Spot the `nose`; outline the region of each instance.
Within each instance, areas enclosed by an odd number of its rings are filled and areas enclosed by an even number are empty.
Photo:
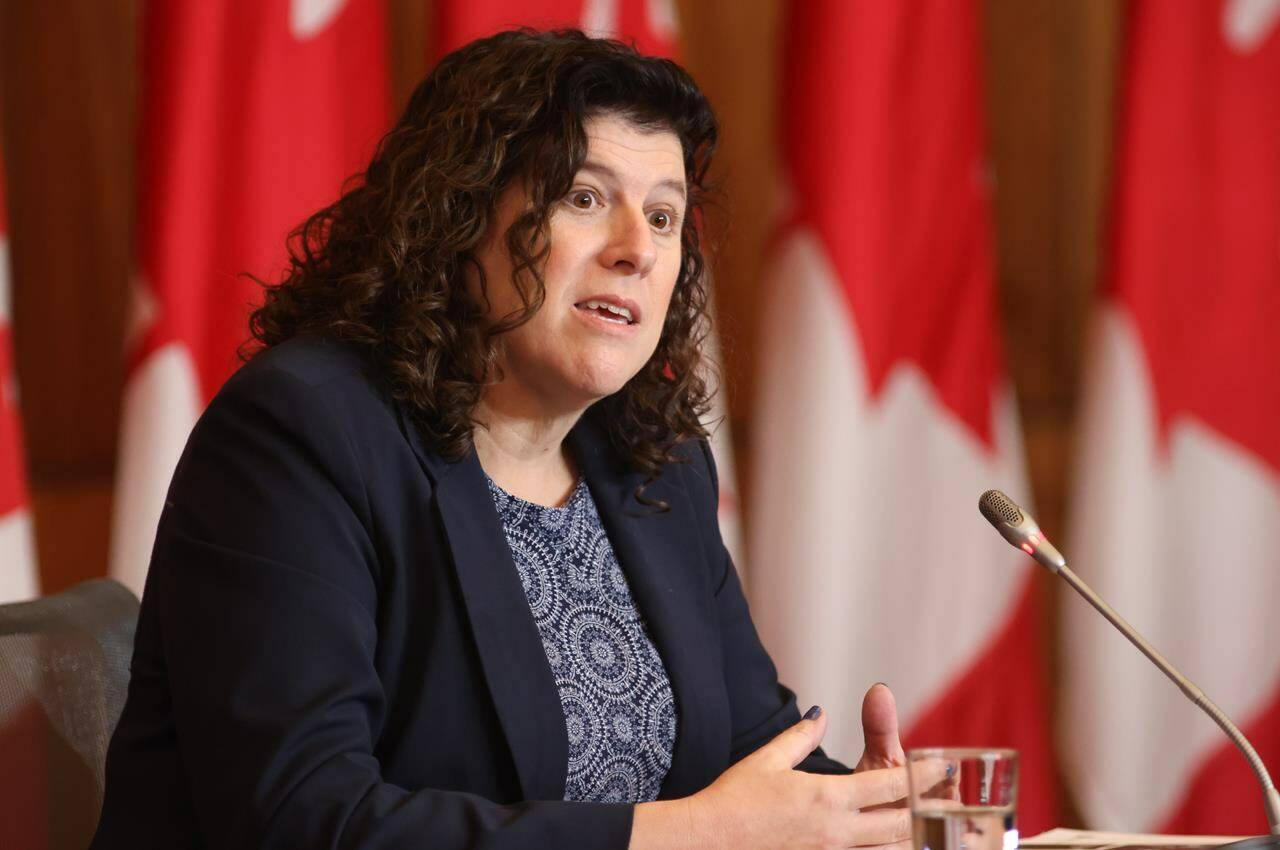
[[[608,242],[600,257],[602,263],[606,268],[641,277],[647,276],[656,262],[656,249],[653,233],[644,211],[620,204],[616,206],[610,220]]]

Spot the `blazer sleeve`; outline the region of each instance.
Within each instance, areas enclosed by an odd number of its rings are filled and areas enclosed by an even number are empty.
[[[373,664],[378,645],[378,558],[357,453],[330,406],[339,404],[291,373],[272,368],[243,369],[213,402],[191,436],[174,478],[158,532],[146,595],[156,612],[171,693],[172,716],[203,842],[209,848],[348,848],[381,847],[490,848],[627,847],[633,810],[632,806],[551,801],[501,805],[472,794],[428,789],[411,791],[383,781],[374,751],[387,705]]]
[[[734,565],[721,537],[715,511],[719,498],[716,466],[709,446],[704,439],[698,443],[711,487],[710,515],[701,523],[710,529],[709,545],[715,591],[715,602],[724,653],[724,674],[732,718],[731,758],[735,763],[799,721],[800,717],[794,693],[778,681],[776,668],[758,636]],[[851,769],[828,756],[819,748],[797,765],[797,769],[819,774],[848,774]]]

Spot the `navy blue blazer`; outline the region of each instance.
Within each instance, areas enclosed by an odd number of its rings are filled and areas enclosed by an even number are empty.
[[[450,463],[424,444],[403,408],[381,394],[362,359],[342,344],[300,337],[257,356],[229,381],[201,417],[178,464],[161,519],[140,612],[127,702],[108,751],[104,807],[92,848],[112,848],[627,848],[634,806],[564,802],[568,737],[555,683],[476,455]],[[626,469],[588,413],[570,434],[570,445],[670,676],[679,730],[661,798],[689,796],[798,719],[797,707],[757,637],[733,566],[718,534],[716,472],[705,442],[685,446],[685,463],[669,465],[645,493],[670,503],[667,513],[647,508],[632,495],[642,477]],[[819,751],[800,766],[815,772],[847,772]]]

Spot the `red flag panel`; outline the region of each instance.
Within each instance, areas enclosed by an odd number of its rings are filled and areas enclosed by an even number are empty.
[[[284,236],[307,215],[336,198],[344,180],[365,165],[388,121],[388,91],[385,10],[378,0],[236,0],[222,3],[172,2],[147,4],[145,17],[138,234],[140,263],[154,316],[135,358],[141,359],[170,341],[187,345],[196,363],[202,397],[207,401],[236,366],[235,350],[247,337],[247,311],[259,300],[257,287],[240,273],[269,277],[284,268]]]
[[[760,395],[752,604],[781,669],[810,701],[820,701],[838,717],[855,717],[862,692],[878,678],[895,690],[909,745],[1015,746],[1023,754],[1019,828],[1030,833],[1056,825],[1056,788],[1039,605],[1030,565],[984,529],[973,506],[980,492],[995,485],[1024,497],[1027,487],[1017,421],[1004,373],[996,314],[989,178],[986,165],[978,4],[940,0],[910,4],[808,0],[789,6],[782,126],[790,196],[777,247]],[[854,759],[858,744],[844,723],[827,732],[837,756]]]
[[[985,443],[992,439],[991,407],[1002,358],[993,307],[994,285],[978,57],[978,19],[973,4],[949,0],[914,3],[824,2],[798,4],[790,20],[788,55],[802,59],[788,63],[783,129],[794,196],[794,218],[818,230],[838,272],[844,297],[858,321],[873,393],[878,393],[895,364],[911,360],[923,369],[948,407]]]
[[[8,228],[3,170],[0,168],[0,517],[26,504],[28,500],[24,470],[23,447],[20,421],[16,405],[17,391],[14,381],[14,365],[12,357],[12,343],[9,319],[11,298],[8,258]]]
[[[1280,532],[1280,364],[1273,341],[1280,311],[1280,4],[1234,0],[1183,4],[1138,0],[1131,5],[1116,159],[1110,266],[1085,394],[1073,545],[1096,588],[1246,729],[1267,765],[1280,769],[1280,674],[1271,637],[1280,581],[1272,577]],[[1101,825],[1195,833],[1266,831],[1259,792],[1247,765],[1210,721],[1184,702],[1144,661],[1112,647],[1087,615],[1069,612],[1067,743],[1086,815]]]
[[[539,29],[582,28],[590,33],[631,40],[642,53],[672,57],[676,52],[677,27],[674,0],[535,0],[514,4],[507,0],[440,0],[437,6],[436,55],[442,55],[472,40],[506,29],[523,26]]]
[[[123,412],[110,572],[140,593],[165,490],[190,428],[203,407],[238,365],[237,348],[248,339],[248,315],[260,300],[260,289],[245,273],[271,281],[286,267],[286,234],[310,214],[339,197],[344,181],[364,168],[388,122],[389,95],[386,5],[382,0],[175,0],[145,4],[137,241],[139,272]]]
[[[1274,18],[1258,21],[1260,43],[1243,50],[1227,30],[1234,3],[1199,3],[1178,9],[1162,3],[1138,2],[1132,7],[1123,139],[1117,158],[1114,261],[1110,290],[1131,310],[1147,353],[1163,431],[1179,416],[1194,416],[1253,453],[1280,474],[1280,365],[1273,346],[1280,315],[1280,30]]]

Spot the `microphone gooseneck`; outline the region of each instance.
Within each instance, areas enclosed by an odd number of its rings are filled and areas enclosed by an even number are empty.
[[[1228,716],[1194,684],[1182,674],[1067,566],[1064,558],[1045,537],[1033,519],[1013,501],[999,490],[988,490],[979,499],[979,509],[983,516],[1012,545],[1025,551],[1048,569],[1062,578],[1109,621],[1182,691],[1194,703],[1210,716],[1244,755],[1262,787],[1271,836],[1262,843],[1257,839],[1250,839],[1227,846],[1245,850],[1246,846],[1280,846],[1275,837],[1280,835],[1280,797],[1265,765],[1252,745]]]

